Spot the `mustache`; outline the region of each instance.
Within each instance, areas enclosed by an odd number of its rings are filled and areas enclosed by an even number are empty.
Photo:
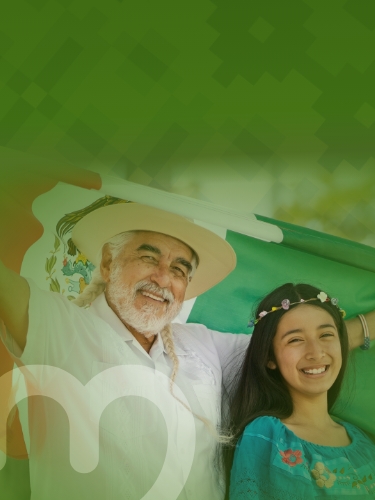
[[[136,284],[134,288],[134,294],[139,291],[145,291],[156,294],[157,295],[162,297],[163,299],[168,301],[171,306],[175,302],[175,298],[171,291],[170,291],[146,280],[142,280],[137,283]]]

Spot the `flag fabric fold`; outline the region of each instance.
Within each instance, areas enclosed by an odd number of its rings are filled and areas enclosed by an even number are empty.
[[[282,230],[283,234],[282,245],[338,262],[370,271],[375,273],[375,248],[338,237],[328,235],[317,231],[287,223],[256,215],[257,220],[277,225]]]

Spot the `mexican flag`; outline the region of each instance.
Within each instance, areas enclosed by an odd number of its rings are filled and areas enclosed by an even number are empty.
[[[236,333],[252,333],[247,325],[255,304],[272,289],[286,282],[304,282],[313,284],[330,295],[339,298],[339,304],[346,312],[348,318],[375,309],[374,279],[375,275],[375,249],[343,239],[252,214],[232,210],[113,178],[66,165],[52,168],[38,158],[31,164],[29,155],[26,165],[22,154],[7,150],[3,152],[9,159],[8,165],[1,174],[0,197],[0,257],[6,265],[32,279],[41,287],[74,299],[89,284],[93,266],[71,243],[70,234],[76,222],[91,210],[108,204],[128,201],[143,203],[185,216],[218,233],[232,245],[237,255],[237,267],[226,279],[200,297],[187,301],[178,320],[202,323],[214,330]],[[10,377],[9,384],[0,391],[0,447],[8,456],[0,451],[0,490],[6,494],[0,498],[29,498],[27,460],[18,461],[13,458],[27,459],[27,430],[23,436],[20,423],[27,429],[27,419],[13,410],[7,419],[14,389]],[[344,388],[334,411],[335,415],[359,426],[375,439],[375,400],[372,393],[375,382],[375,348],[368,351],[355,350],[352,354]],[[0,376],[13,368],[13,361],[0,343]],[[8,429],[7,444],[1,432],[7,420]]]

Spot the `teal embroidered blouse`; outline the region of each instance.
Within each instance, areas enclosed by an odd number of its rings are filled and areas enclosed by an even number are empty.
[[[301,500],[325,498],[336,500],[346,497],[353,497],[357,500],[375,495],[375,444],[358,428],[348,423],[339,422],[345,427],[352,443],[344,447],[334,447],[318,445],[300,439],[278,419],[273,417],[259,417],[247,426],[237,445],[231,474],[230,489],[230,500],[246,500],[255,498],[265,500]]]

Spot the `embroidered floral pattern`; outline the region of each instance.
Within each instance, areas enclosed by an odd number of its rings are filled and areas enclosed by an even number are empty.
[[[284,451],[280,450],[279,452],[282,458],[282,462],[283,462],[292,467],[293,467],[303,462],[302,456],[302,452],[300,450],[296,450],[294,451],[290,449]]]
[[[318,487],[323,488],[331,488],[336,480],[336,475],[331,472],[322,462],[316,462],[315,467],[311,470],[311,474],[315,481]]]
[[[348,487],[350,486],[359,490],[364,488],[367,492],[375,488],[375,483],[374,478],[372,473],[365,475],[359,475],[355,469],[351,466],[346,469],[343,466],[339,471],[336,467],[332,472],[335,474],[341,474],[336,477],[337,483],[343,486]]]
[[[368,492],[370,488],[374,488],[374,482],[370,483],[373,479],[372,473],[366,477],[366,475],[361,478],[361,480],[358,476],[357,478],[352,484],[352,488],[357,487],[355,488],[360,489],[360,485],[363,485],[366,489]],[[367,484],[364,483],[368,482],[367,483]]]

